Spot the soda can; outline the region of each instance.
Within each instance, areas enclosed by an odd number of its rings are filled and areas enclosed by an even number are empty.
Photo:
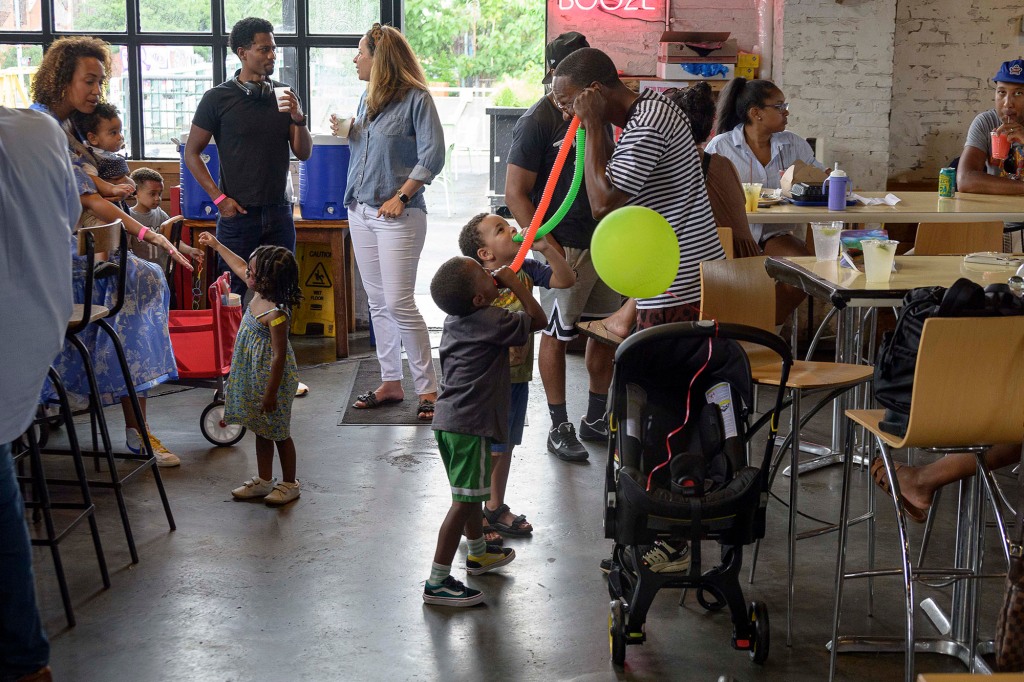
[[[944,168],[940,170],[938,182],[938,196],[944,198],[951,198],[955,196],[956,190],[956,170],[953,168]]]

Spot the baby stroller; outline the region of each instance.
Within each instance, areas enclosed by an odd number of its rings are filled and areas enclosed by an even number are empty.
[[[764,536],[770,462],[792,357],[787,344],[778,336],[750,326],[707,322],[666,324],[634,334],[618,347],[609,398],[609,448],[606,475],[605,536],[615,541],[608,580],[610,597],[609,636],[612,662],[619,667],[624,664],[626,646],[645,642],[645,620],[656,593],[662,588],[695,588],[698,602],[712,612],[728,606],[733,624],[732,647],[748,651],[754,663],[764,664],[769,651],[769,623],[766,605],[756,601],[747,606],[739,582],[743,546]],[[752,401],[750,371],[746,356],[736,341],[750,342],[771,349],[783,359],[782,381],[773,409],[748,429],[746,422]],[[690,567],[680,572],[655,572],[642,555],[657,540],[689,543]],[[765,424],[769,426],[765,455],[754,467],[747,460],[747,436]],[[707,570],[702,569],[701,540],[717,540],[721,549],[721,564]]]
[[[210,308],[205,310],[171,310],[169,314],[169,327],[179,378],[173,383],[215,389],[213,400],[203,411],[200,420],[200,431],[208,441],[217,446],[230,446],[240,441],[247,431],[242,425],[224,423],[224,379],[229,373],[235,339],[241,321],[243,309],[241,305],[224,305],[220,291],[227,291],[231,274],[225,273],[209,286],[208,293]]]

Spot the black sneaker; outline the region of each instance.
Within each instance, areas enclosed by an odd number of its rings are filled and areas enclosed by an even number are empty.
[[[573,425],[569,421],[561,424],[556,428],[550,430],[547,441],[547,450],[564,461],[586,461],[590,455],[577,438]]]
[[[480,603],[483,599],[482,592],[468,587],[450,575],[439,585],[425,584],[423,596],[424,603],[460,607],[471,606]]]
[[[601,571],[606,574],[610,573],[612,566],[612,560],[610,557],[601,560],[599,566]]]
[[[590,422],[584,416],[581,420],[578,432],[579,438],[584,441],[593,442],[607,442],[609,435],[608,426],[606,418],[602,417]]]

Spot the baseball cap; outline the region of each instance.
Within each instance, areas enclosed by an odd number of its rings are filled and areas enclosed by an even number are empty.
[[[545,75],[541,83],[548,84],[552,79],[552,71],[565,57],[579,49],[590,47],[588,41],[582,34],[573,31],[559,35],[546,45],[545,56]]]
[[[998,72],[992,80],[996,82],[1004,82],[1024,84],[1024,60],[1020,59],[1003,62]]]

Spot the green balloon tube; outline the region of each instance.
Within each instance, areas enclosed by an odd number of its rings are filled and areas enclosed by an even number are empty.
[[[576,154],[574,174],[570,188],[565,198],[555,213],[537,231],[534,239],[542,237],[555,228],[569,211],[577,195],[583,181],[584,171],[585,139],[585,131],[582,126],[576,131]],[[513,237],[513,241],[520,243],[524,241],[524,233],[520,232]]]

